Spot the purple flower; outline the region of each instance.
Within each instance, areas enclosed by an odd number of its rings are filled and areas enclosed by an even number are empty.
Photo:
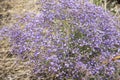
[[[27,56],[27,57],[30,62],[29,64],[34,64],[33,68],[34,68],[33,72],[35,73],[33,74],[42,74],[38,76],[40,79],[45,78],[47,78],[43,75],[45,75],[50,78],[50,75],[54,75],[56,78],[56,80],[69,79],[73,79],[77,80],[81,79],[86,76],[88,78],[89,78],[88,73],[93,76],[95,75],[98,79],[104,79],[103,75],[109,79],[112,75],[116,75],[116,70],[115,69],[116,65],[112,62],[108,61],[109,64],[102,64],[103,59],[109,59],[111,56],[120,52],[120,31],[116,29],[119,24],[115,18],[107,11],[106,11],[100,7],[96,7],[98,6],[92,4],[85,0],[40,0],[37,4],[41,4],[40,13],[35,15],[34,18],[31,18],[29,13],[25,18],[22,19],[17,23],[13,25],[13,27],[8,28],[4,28],[0,30],[0,39],[6,38],[8,37],[12,48],[11,49],[12,53],[22,57]],[[25,27],[21,28],[20,24],[23,24],[24,26]]]

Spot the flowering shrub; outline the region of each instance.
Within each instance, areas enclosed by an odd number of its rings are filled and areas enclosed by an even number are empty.
[[[117,31],[117,27],[120,25],[110,13],[105,11],[100,7],[98,7],[90,3],[86,0],[87,1],[81,0],[41,0],[36,4],[40,4],[42,8],[41,7],[40,13],[35,16],[34,18],[30,18],[29,15],[18,23],[16,23],[13,27],[9,28],[5,28],[1,29],[1,33],[0,37],[1,41],[5,36],[8,38],[11,45],[11,50],[13,54],[17,54],[19,56],[23,59],[27,59],[29,60],[29,64],[33,64],[33,73],[36,74],[38,79],[43,80],[41,79],[64,80],[72,79],[75,80],[80,80],[84,79],[86,80],[90,79],[91,80],[96,79],[101,80],[112,80],[118,78],[114,76],[116,76],[117,72],[115,63],[110,60],[110,58],[118,53],[119,53],[120,45],[120,33],[118,29]],[[25,24],[24,28],[23,26],[22,28],[20,24]],[[108,62],[104,63],[105,60],[108,60]]]

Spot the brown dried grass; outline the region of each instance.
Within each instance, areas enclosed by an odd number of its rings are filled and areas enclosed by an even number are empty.
[[[12,55],[10,51],[10,45],[7,40],[2,40],[4,41],[0,41],[0,80],[33,80],[33,77],[31,73],[31,67],[27,65],[27,61],[23,61],[16,56],[18,55]],[[36,13],[38,12],[37,8],[38,9],[37,5],[35,4],[37,0],[0,0],[0,27],[5,26],[3,25],[7,25],[9,26],[17,22],[17,20],[15,16],[20,16],[24,17],[26,13]]]
[[[0,2],[0,26],[6,25],[10,25],[11,22],[12,24],[16,22],[17,22],[16,17],[17,16],[23,16],[24,17],[26,13],[31,13],[35,14],[39,12],[38,7],[39,6],[41,5],[36,5],[37,0],[4,0]]]
[[[11,48],[9,43],[8,43],[7,39],[0,42],[0,80],[36,80],[33,78],[36,78],[36,76],[32,74],[33,67],[32,69],[32,66],[34,65],[29,65],[28,62],[28,60],[22,60],[21,58],[14,54],[14,55],[12,54],[10,50],[12,50],[9,48]]]

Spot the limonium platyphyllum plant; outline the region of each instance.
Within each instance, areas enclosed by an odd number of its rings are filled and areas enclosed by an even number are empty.
[[[34,18],[30,18],[28,13],[27,17],[26,17],[22,19],[11,27],[4,27],[4,28],[0,30],[0,40],[7,38],[9,42],[11,45],[11,52],[12,54],[16,54],[22,58],[20,59],[25,59],[29,60],[29,64],[32,64],[33,69],[33,73],[36,75],[39,80],[95,80],[93,79],[101,80],[116,80],[118,75],[117,74],[116,64],[112,61],[111,62],[111,58],[115,55],[119,53],[120,47],[120,33],[118,29],[116,28],[120,25],[119,24],[111,14],[100,7],[98,7],[86,0],[40,0],[37,4],[41,5],[40,12],[41,13],[37,14]],[[105,60],[109,60],[107,64],[104,63]],[[24,27],[21,27],[20,23],[21,24],[25,24]]]

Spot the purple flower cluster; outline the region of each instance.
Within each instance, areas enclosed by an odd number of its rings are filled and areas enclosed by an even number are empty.
[[[116,29],[119,25],[117,21],[115,21],[115,19],[110,13],[105,11],[100,7],[98,7],[92,4],[87,1],[81,0],[41,0],[36,4],[40,4],[42,8],[40,8],[40,13],[38,14],[33,18],[28,17],[24,18],[24,22],[23,19],[18,23],[17,23],[11,28],[4,29],[0,30],[1,36],[0,34],[0,38],[1,40],[4,36],[8,37],[11,44],[11,50],[13,54],[17,54],[22,57],[21,58],[25,59],[26,57],[29,61],[31,65],[32,63],[34,66],[33,72],[35,73],[40,80],[43,79],[64,80],[62,79],[68,80],[66,79],[80,80],[84,79],[86,80],[91,79],[91,75],[100,80],[111,80],[115,79],[116,67],[115,63],[110,60],[109,60],[112,56],[117,54],[118,52],[119,54],[120,44],[120,31]],[[108,60],[108,64],[103,64],[104,60]],[[21,27],[20,23],[24,24],[24,27]]]

